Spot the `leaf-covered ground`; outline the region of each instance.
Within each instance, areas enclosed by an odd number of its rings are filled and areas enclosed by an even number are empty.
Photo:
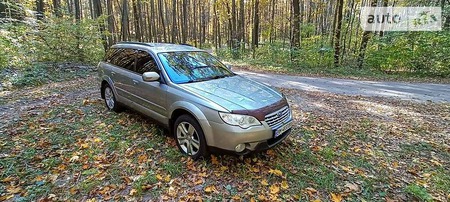
[[[161,129],[136,112],[128,111],[119,114],[107,112],[99,96],[97,80],[93,76],[85,79],[49,84],[40,87],[0,93],[0,201],[63,200],[86,201],[133,200],[140,201],[180,200],[289,201],[445,201],[450,199],[450,104],[417,103],[379,98],[369,98],[287,90],[282,91],[288,96],[295,115],[295,129],[289,138],[273,150],[241,158],[233,156],[213,156],[209,159],[194,161],[179,154],[173,139],[164,135]]]

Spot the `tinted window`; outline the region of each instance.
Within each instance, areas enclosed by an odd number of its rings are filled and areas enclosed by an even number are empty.
[[[140,74],[142,74],[146,72],[158,72],[158,69],[155,61],[152,56],[148,53],[144,51],[137,51],[135,57],[136,55],[136,72]]]
[[[117,66],[133,71],[135,70],[134,67],[134,55],[135,51],[133,49],[113,48],[115,49],[110,49],[107,54],[107,58],[106,62],[110,63]]]
[[[205,52],[171,52],[167,53],[163,53],[157,54],[171,80],[175,83],[182,83],[202,81],[227,77],[235,75],[219,61],[216,58]]]

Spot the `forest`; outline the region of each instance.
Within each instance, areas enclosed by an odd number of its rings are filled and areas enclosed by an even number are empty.
[[[336,72],[341,74],[384,75],[403,75],[448,78],[450,71],[450,18],[450,1],[446,0],[427,1],[423,0],[341,0],[335,1],[319,0],[157,0],[3,0],[0,4],[0,48],[5,51],[0,57],[0,68],[29,68],[33,64],[45,62],[73,62],[95,64],[103,58],[105,48],[119,41],[159,42],[189,44],[201,48],[211,50],[222,59],[240,64],[247,64],[267,71],[292,72]],[[430,6],[441,7],[443,11],[443,32],[371,32],[362,30],[360,24],[361,6]]]

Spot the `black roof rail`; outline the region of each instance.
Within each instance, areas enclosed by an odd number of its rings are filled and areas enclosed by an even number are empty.
[[[178,45],[183,45],[187,46],[194,47],[193,45],[185,43],[181,43]]]
[[[128,41],[123,41],[116,43],[119,44],[128,44],[143,45],[153,47],[153,45],[146,43],[142,42]]]

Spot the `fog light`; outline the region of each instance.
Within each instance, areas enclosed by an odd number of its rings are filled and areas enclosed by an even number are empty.
[[[239,153],[240,152],[244,151],[245,149],[245,144],[239,144],[235,147],[235,151]]]

